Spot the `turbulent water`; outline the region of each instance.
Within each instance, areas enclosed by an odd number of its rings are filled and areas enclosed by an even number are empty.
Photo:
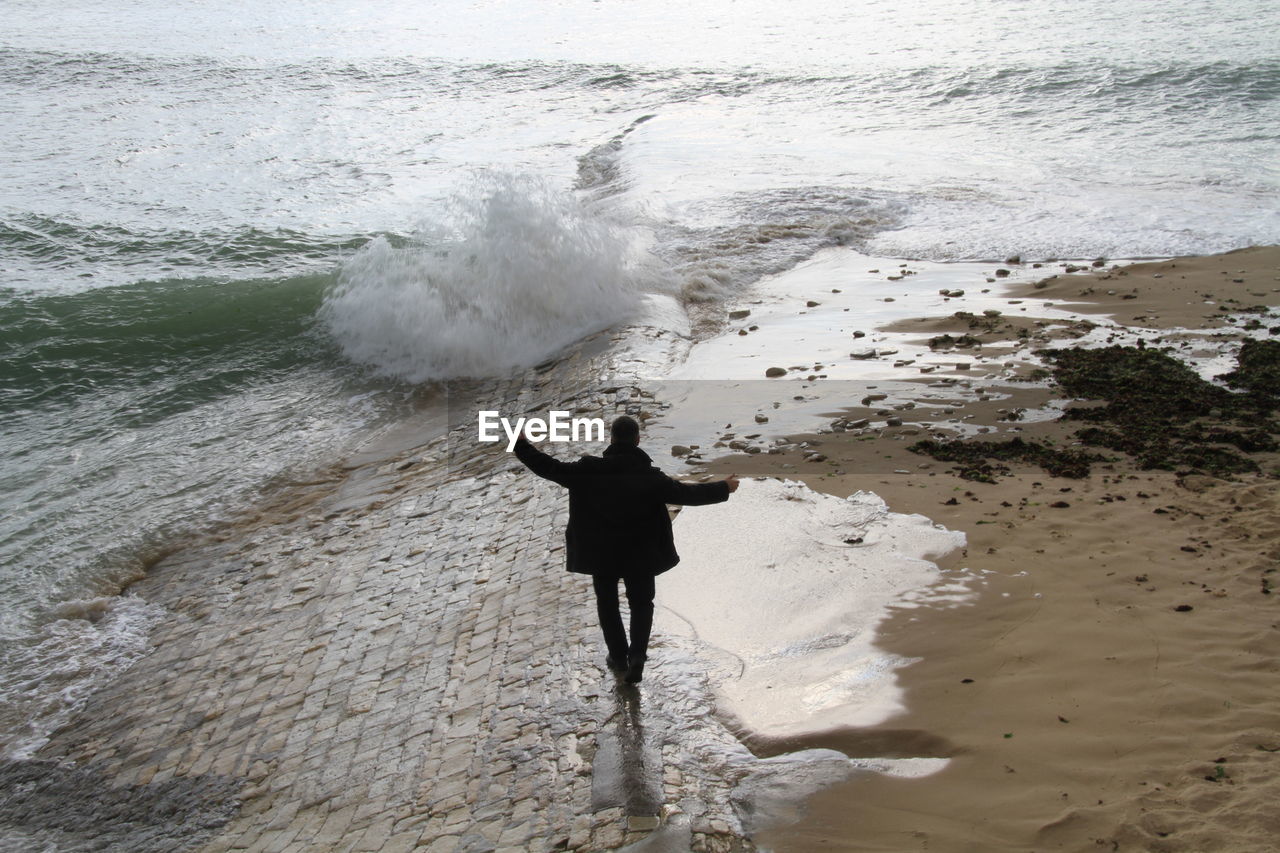
[[[340,455],[409,409],[415,390],[434,379],[507,371],[544,360],[577,338],[626,318],[645,290],[713,301],[832,244],[914,258],[1157,256],[1222,250],[1280,240],[1276,153],[1280,127],[1280,7],[1264,0],[1233,2],[882,0],[859,4],[739,2],[392,2],[375,4],[110,2],[10,0],[0,45],[0,502],[0,738],[21,753],[81,695],[143,651],[150,608],[110,597],[155,554],[248,501],[258,490]]]

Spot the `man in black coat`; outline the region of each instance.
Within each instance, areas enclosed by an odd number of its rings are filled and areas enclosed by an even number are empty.
[[[652,622],[655,577],[678,564],[667,504],[699,505],[725,501],[738,485],[737,477],[704,484],[684,484],[664,474],[639,447],[639,425],[633,418],[623,415],[611,424],[611,443],[601,457],[585,455],[575,462],[562,462],[540,451],[522,435],[513,447],[518,458],[537,475],[569,488],[569,518],[566,530],[566,555],[568,571],[592,575],[597,601],[597,609],[608,652],[607,665],[630,683],[641,681]],[[618,581],[623,581],[630,609],[630,645],[619,612]]]

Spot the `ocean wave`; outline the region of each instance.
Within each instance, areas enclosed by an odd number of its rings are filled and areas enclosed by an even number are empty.
[[[911,73],[900,81],[905,87],[914,90],[918,97],[935,107],[982,99],[1043,105],[1045,109],[1106,111],[1123,105],[1145,115],[1149,111],[1202,110],[1223,100],[1257,104],[1280,98],[1280,61],[1245,63],[1223,61],[1198,65],[1171,63],[1070,63],[1042,66],[999,66]]]
[[[699,227],[668,224],[659,228],[660,240],[656,251],[672,270],[682,297],[689,302],[711,302],[727,298],[764,276],[780,273],[809,258],[820,249],[833,246],[861,246],[880,233],[899,227],[909,208],[903,200],[855,190],[826,187],[784,187],[779,189],[739,194],[716,206],[717,224]]]
[[[87,702],[89,696],[124,671],[150,649],[148,639],[152,626],[163,617],[164,610],[135,596],[112,596],[64,603],[54,618],[25,639],[7,639],[0,643],[0,745],[0,754],[9,759],[28,757],[47,741],[48,733],[65,723]]]
[[[129,417],[144,420],[194,406],[239,387],[316,360],[323,343],[309,332],[332,275],[310,275],[279,279],[242,280],[227,282],[206,279],[146,282],[68,294],[36,295],[0,291],[0,412],[65,406],[85,395],[97,395],[114,388],[137,391]]]
[[[296,86],[325,86],[339,83],[385,87],[428,87],[434,90],[481,90],[515,92],[570,87],[598,90],[635,88],[683,76],[682,70],[639,70],[618,65],[530,60],[495,63],[407,57],[368,57],[358,61],[321,57],[305,63],[255,61],[244,58],[217,58],[201,56],[157,56],[89,51],[55,51],[0,48],[0,85],[53,87],[90,85],[98,88],[116,85],[253,85],[280,80]]]
[[[0,47],[0,85],[52,87],[91,85],[258,85],[267,82],[323,87],[341,83],[388,89],[515,92],[577,89],[590,96],[634,92],[646,105],[680,102],[708,96],[739,97],[761,92],[784,99],[830,98],[841,93],[869,101],[885,94],[905,94],[936,103],[991,95],[1105,97],[1127,91],[1165,89],[1190,99],[1236,96],[1255,103],[1280,97],[1280,59],[1197,63],[1121,60],[1110,62],[1071,60],[1055,63],[1030,62],[1026,57],[1010,56],[1006,63],[877,68],[801,70],[794,73],[758,67],[661,67],[532,59],[497,62],[473,62],[425,57],[369,57],[356,60],[319,57],[306,63],[192,56],[155,56],[84,51],[50,51]]]
[[[628,184],[624,181],[620,155],[626,138],[642,124],[655,118],[655,114],[646,114],[632,121],[624,130],[607,141],[595,146],[578,159],[578,176],[574,188],[591,192],[598,198],[619,193],[628,188]]]
[[[368,236],[311,234],[289,229],[229,228],[192,231],[178,229],[150,230],[104,223],[92,224],[26,212],[0,218],[0,255],[27,262],[41,270],[101,270],[105,267],[136,269],[143,268],[151,275],[192,271],[208,276],[211,270],[258,268],[267,270],[332,263],[344,253],[353,252],[369,240]]]
[[[345,356],[379,374],[412,381],[493,375],[537,363],[583,337],[625,319],[636,308],[641,292],[658,284],[632,229],[594,213],[574,196],[556,192],[535,179],[502,174],[481,175],[472,188],[454,199],[447,222],[428,227],[414,245],[397,246],[377,238],[344,264],[335,287],[326,296],[320,314]]]

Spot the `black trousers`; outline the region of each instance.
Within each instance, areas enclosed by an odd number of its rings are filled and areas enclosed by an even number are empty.
[[[654,609],[655,579],[650,573],[623,576],[602,574],[592,575],[596,598],[598,615],[609,656],[621,664],[631,660],[641,660],[646,657],[651,630]],[[625,631],[621,615],[618,588],[619,580],[624,583],[630,614],[630,644]]]

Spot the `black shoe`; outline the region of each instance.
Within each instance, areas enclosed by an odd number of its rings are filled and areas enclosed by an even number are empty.
[[[620,676],[627,672],[628,668],[627,664],[617,659],[610,655],[606,659],[606,667],[615,674]]]
[[[645,657],[629,658],[629,665],[626,671],[625,682],[632,684],[636,684],[641,682],[646,659]]]

